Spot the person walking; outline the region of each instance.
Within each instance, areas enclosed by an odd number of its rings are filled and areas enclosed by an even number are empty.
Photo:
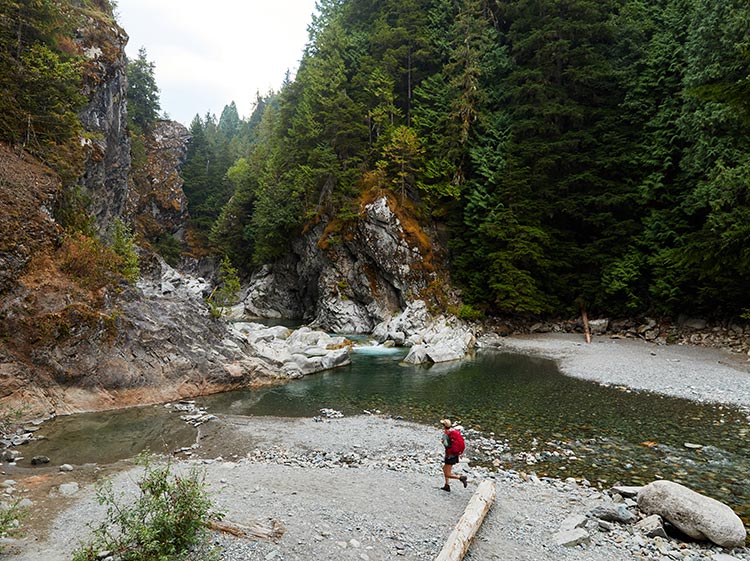
[[[445,455],[443,467],[443,472],[445,481],[445,485],[439,489],[450,492],[451,488],[449,483],[451,479],[456,479],[460,480],[464,487],[467,488],[467,477],[464,475],[459,476],[452,473],[453,466],[458,463],[460,455],[464,452],[465,444],[463,437],[457,429],[452,428],[452,422],[448,419],[442,419],[439,426],[443,429],[442,442],[445,448]]]

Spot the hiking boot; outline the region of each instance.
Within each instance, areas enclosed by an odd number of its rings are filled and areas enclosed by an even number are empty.
[[[451,491],[450,486],[447,484],[444,485],[444,486],[439,489],[449,492]]]
[[[467,486],[467,476],[463,475],[459,478],[465,489]]]

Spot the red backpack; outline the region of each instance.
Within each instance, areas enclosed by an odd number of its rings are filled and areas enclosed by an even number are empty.
[[[448,454],[457,456],[463,454],[465,447],[465,442],[463,437],[461,433],[455,429],[451,429],[448,433],[450,440],[450,446],[447,452]]]

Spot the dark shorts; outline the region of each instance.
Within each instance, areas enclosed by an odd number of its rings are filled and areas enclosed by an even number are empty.
[[[459,456],[455,455],[446,455],[444,460],[444,464],[450,465],[454,465],[458,463],[459,461]]]

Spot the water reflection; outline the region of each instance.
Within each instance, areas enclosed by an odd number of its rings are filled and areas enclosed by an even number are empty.
[[[106,464],[133,457],[146,450],[156,453],[169,452],[177,447],[190,445],[195,442],[196,429],[180,420],[178,414],[169,411],[162,406],[147,406],[107,412],[81,414],[59,417],[44,424],[36,435],[47,437],[19,448],[25,459],[20,465],[27,466],[33,456],[41,455],[49,457],[54,464],[59,465],[64,463],[77,464],[95,463]]]

